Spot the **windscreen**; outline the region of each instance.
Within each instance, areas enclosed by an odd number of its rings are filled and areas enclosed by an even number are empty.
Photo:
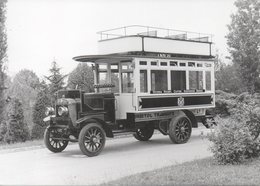
[[[80,98],[80,91],[78,90],[61,90],[63,91],[58,91],[57,96],[58,100],[60,98],[70,98],[74,99],[76,98]]]

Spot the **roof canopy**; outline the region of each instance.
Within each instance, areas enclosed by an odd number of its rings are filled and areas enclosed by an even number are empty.
[[[154,54],[150,53],[145,54],[141,55],[135,54],[136,55],[130,54],[119,54],[101,55],[87,55],[77,56],[72,59],[79,62],[98,63],[112,63],[125,62],[129,62],[133,60],[135,58],[141,58],[160,59],[181,60],[203,61],[213,61],[213,59],[207,58],[200,58],[192,56],[178,56],[174,55],[169,57],[162,57],[155,53]]]
[[[133,57],[132,56],[128,56],[120,55],[121,56],[115,55],[86,55],[82,56],[77,56],[73,58],[75,61],[84,62],[98,63],[99,62],[111,63],[120,62],[132,61]]]

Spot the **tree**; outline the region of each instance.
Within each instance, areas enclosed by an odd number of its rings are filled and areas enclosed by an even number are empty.
[[[40,81],[36,74],[32,71],[24,69],[17,73],[14,78],[13,81],[7,91],[10,97],[13,98],[18,98],[21,102],[23,106],[24,110],[25,121],[28,125],[30,130],[31,130],[33,123],[32,119],[33,107],[35,103],[37,95],[39,91],[40,87]]]
[[[30,138],[29,133],[29,129],[27,125],[24,121],[24,118],[22,105],[20,101],[14,97],[8,105],[8,118],[6,126],[6,132],[4,136],[4,142],[9,143],[19,142],[23,142],[29,139]]]
[[[246,91],[245,85],[244,84],[239,73],[238,72],[237,66],[232,63],[227,65],[225,61],[224,60],[223,56],[219,54],[218,50],[217,50],[214,61],[215,63],[215,89],[217,90],[226,91],[224,92],[239,94],[245,91]]]
[[[68,88],[74,89],[78,88],[86,91],[87,92],[93,92],[94,88],[93,87],[94,81],[94,77],[93,73],[92,68],[85,63],[79,63],[75,69],[69,74],[68,81]]]
[[[5,121],[2,121],[2,123],[0,123],[0,144],[3,143],[4,143],[4,138],[7,131],[7,125]]]
[[[49,76],[45,76],[46,79],[50,82],[49,86],[49,90],[52,98],[53,100],[55,97],[55,92],[57,92],[59,90],[63,89],[65,84],[64,79],[67,75],[62,75],[60,71],[62,69],[60,68],[59,68],[57,63],[54,60],[52,63],[52,66],[50,70],[49,68],[50,74]]]
[[[260,49],[259,51],[260,43],[260,0],[238,0],[234,3],[237,8],[237,12],[231,16],[231,22],[228,26],[229,32],[227,36],[227,44],[228,44],[232,59],[234,63],[238,68],[245,85],[246,85],[248,92],[252,93],[256,91],[255,87],[258,79],[259,79],[260,65]]]
[[[7,1],[3,0],[1,1],[0,2],[0,123],[2,119],[3,121],[3,116],[2,116],[4,108],[5,103],[4,94],[5,84],[4,86],[5,68],[5,63],[7,59],[7,42],[5,25],[6,16],[5,18],[6,10],[6,2]]]
[[[44,83],[41,84],[43,85],[41,91],[38,93],[35,105],[34,104],[33,115],[33,127],[31,133],[31,138],[34,139],[39,139],[43,138],[44,130],[46,129],[46,125],[43,121],[43,120],[46,116],[45,113],[46,107],[51,105],[51,102],[49,94],[48,95],[47,85],[44,85]]]
[[[230,93],[234,93],[239,94],[245,91],[247,91],[246,90],[245,86],[238,73],[237,70],[236,66],[232,64],[231,65],[227,65],[223,64],[219,67],[219,70],[215,72],[216,86],[216,90],[221,90]]]

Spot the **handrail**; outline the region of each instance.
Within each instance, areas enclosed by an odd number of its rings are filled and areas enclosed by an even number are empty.
[[[137,25],[128,25],[130,26],[116,27],[118,28],[109,29],[97,32],[101,37],[101,40],[105,40],[113,38],[130,36],[131,35],[137,35],[141,33],[147,33],[149,37],[149,33],[150,31],[165,32],[162,37],[176,37],[181,34],[186,34],[187,38],[186,40],[192,40],[201,41],[200,39],[204,38],[204,40],[201,40],[205,42],[205,38],[208,37],[210,40],[207,42],[212,42],[212,39],[213,35],[211,34],[195,32],[182,30],[172,29],[156,27],[151,26]],[[138,29],[142,29],[142,32],[137,32],[134,34],[129,34],[129,30],[133,28]],[[118,34],[113,32],[122,32],[122,34]],[[195,35],[192,37],[188,37],[188,35]],[[103,38],[103,36],[106,36],[106,38]]]

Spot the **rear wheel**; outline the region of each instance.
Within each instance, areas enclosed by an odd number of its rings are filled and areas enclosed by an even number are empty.
[[[105,137],[105,132],[101,126],[99,124],[95,123],[90,123],[92,124],[88,124],[81,129],[79,136],[79,146],[83,154],[84,154],[90,157],[95,156],[97,156],[103,149],[105,145],[106,138]]]
[[[172,142],[178,144],[186,143],[189,139],[191,135],[192,127],[192,125],[190,119],[185,115],[181,115],[172,119],[172,120],[169,126],[169,136]]]
[[[68,143],[68,141],[66,140],[59,140],[60,137],[61,139],[61,133],[58,128],[48,128],[45,130],[44,137],[44,142],[46,147],[51,151],[55,153],[61,152],[67,147]]]
[[[152,126],[146,125],[148,126],[146,126],[143,128],[141,128],[137,129],[136,133],[134,135],[135,138],[140,141],[148,141],[152,136],[154,132],[154,127]]]

